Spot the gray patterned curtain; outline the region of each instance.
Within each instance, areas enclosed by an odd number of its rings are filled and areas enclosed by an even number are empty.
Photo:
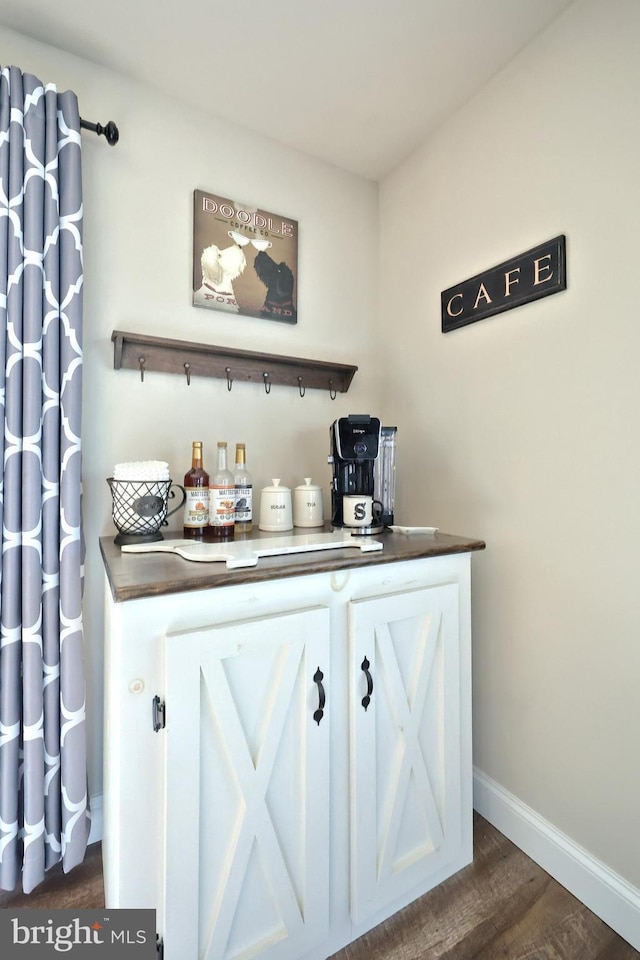
[[[22,873],[23,891],[31,892],[51,865],[61,860],[66,872],[84,859],[89,827],[86,767],[85,690],[81,609],[84,550],[81,523],[81,460],[82,286],[83,280],[80,122],[76,95],[62,92],[10,66],[0,72],[0,420],[4,430],[4,452],[0,496],[2,547],[0,562],[0,889],[14,890]]]

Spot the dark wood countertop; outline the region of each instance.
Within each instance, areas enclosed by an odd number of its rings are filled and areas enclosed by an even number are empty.
[[[286,578],[367,566],[481,550],[485,548],[485,541],[441,533],[431,534],[403,534],[386,531],[378,537],[384,544],[383,551],[364,554],[349,548],[261,558],[256,567],[228,570],[222,562],[206,563],[192,562],[171,554],[161,553],[139,554],[123,554],[111,537],[101,537],[100,546],[113,598],[117,602],[176,593],[257,582],[277,578]],[[256,529],[250,538],[254,540],[271,536]],[[305,529],[294,528],[293,535],[310,533]],[[325,525],[325,531],[330,533],[331,525]]]

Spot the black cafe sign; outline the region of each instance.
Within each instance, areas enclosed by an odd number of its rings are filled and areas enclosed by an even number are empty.
[[[566,273],[565,236],[561,235],[522,254],[442,292],[441,299],[442,333],[445,333],[476,321],[566,289]]]

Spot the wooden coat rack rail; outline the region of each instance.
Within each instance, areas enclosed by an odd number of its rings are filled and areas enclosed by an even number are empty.
[[[149,371],[183,375],[189,385],[192,376],[212,377],[226,380],[228,389],[237,381],[263,384],[268,394],[273,384],[296,387],[303,397],[307,388],[327,390],[333,400],[337,393],[346,393],[358,366],[269,354],[120,331],[113,331],[111,338],[114,344],[114,367],[139,370],[142,381]]]

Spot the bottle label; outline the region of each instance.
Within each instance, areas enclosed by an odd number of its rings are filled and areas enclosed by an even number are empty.
[[[235,490],[233,486],[210,486],[209,491],[209,524],[215,526],[224,526],[233,525],[235,521]]]
[[[203,528],[209,523],[209,496],[207,488],[185,487],[186,498],[184,508],[184,521],[183,526],[191,528]]]
[[[252,522],[252,485],[235,485],[235,522],[240,524]]]

